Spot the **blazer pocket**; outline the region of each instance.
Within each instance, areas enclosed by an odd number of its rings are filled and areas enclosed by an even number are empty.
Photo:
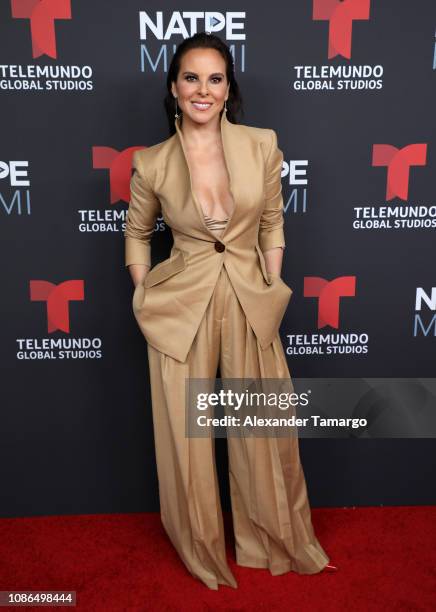
[[[179,250],[174,255],[153,267],[148,273],[145,278],[144,285],[145,289],[151,287],[161,282],[185,269],[186,264],[183,252]]]
[[[271,284],[272,280],[267,271],[264,257],[259,245],[256,244],[255,247],[257,251],[260,263],[261,270],[264,278],[267,284]]]

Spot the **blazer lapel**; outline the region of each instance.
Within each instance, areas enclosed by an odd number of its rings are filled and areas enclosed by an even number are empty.
[[[228,121],[225,110],[223,111],[220,120],[220,128],[223,147],[224,157],[229,177],[229,188],[234,204],[233,210],[230,215],[225,227],[221,235],[220,240],[224,238],[230,224],[234,218],[238,202],[237,193],[237,188],[235,166],[237,158],[234,156],[232,136],[232,132],[233,124]],[[204,228],[216,241],[217,237],[207,226],[205,222],[203,210],[193,190],[191,173],[189,167],[182,130],[180,126],[180,115],[175,121],[175,127],[183,153],[187,170],[189,177],[191,195]]]

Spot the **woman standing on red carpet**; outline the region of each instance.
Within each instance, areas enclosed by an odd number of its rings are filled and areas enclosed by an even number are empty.
[[[199,33],[181,42],[169,67],[165,105],[170,125],[170,138],[134,153],[130,203],[125,234],[125,261],[134,283],[133,311],[147,343],[162,524],[189,572],[213,590],[220,584],[238,587],[226,560],[223,524],[215,462],[214,437],[185,437],[185,379],[195,378],[215,379],[218,367],[223,378],[291,379],[279,334],[279,327],[293,290],[280,277],[285,242],[281,187],[282,151],[278,148],[275,130],[236,123],[236,115],[242,103],[234,72],[233,58],[227,45],[214,35]],[[231,503],[238,565],[269,569],[273,575],[293,571],[312,575],[328,567],[329,560],[314,534],[305,481],[299,457],[298,438],[228,437]],[[169,258],[151,268],[150,242],[158,215],[162,215],[172,234],[174,243]]]

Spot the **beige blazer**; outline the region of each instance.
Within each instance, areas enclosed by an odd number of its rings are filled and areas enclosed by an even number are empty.
[[[264,350],[276,336],[293,290],[277,275],[267,273],[263,251],[274,247],[285,246],[281,174],[283,154],[277,145],[277,136],[274,130],[231,123],[223,111],[220,122],[224,153],[235,207],[219,240],[206,225],[201,206],[193,192],[180,119],[175,119],[176,133],[166,140],[147,148],[135,151],[132,158],[134,172],[131,179],[131,194],[125,229],[125,266],[132,264],[151,264],[150,241],[154,233],[156,218],[161,215],[174,236],[170,257],[151,268],[143,283],[136,286],[132,300],[133,312],[146,341],[160,351],[180,361],[185,360],[215,287],[221,269],[224,265],[247,319]]]

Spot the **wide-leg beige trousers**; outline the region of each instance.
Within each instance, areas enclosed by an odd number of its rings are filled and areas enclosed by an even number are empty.
[[[215,441],[213,437],[185,437],[185,378],[216,378],[218,364],[222,378],[288,378],[290,374],[279,334],[266,349],[262,350],[237,298],[224,265],[186,361],[182,363],[148,345],[154,433],[162,523],[170,539],[190,573],[215,591],[220,583],[237,588],[237,582],[227,563],[222,513],[215,461]],[[299,456],[298,436],[285,437],[228,437],[230,494],[236,547],[236,560],[239,565],[257,568],[268,568],[274,576],[291,570],[304,574],[320,572],[329,560],[314,534],[305,480]]]

